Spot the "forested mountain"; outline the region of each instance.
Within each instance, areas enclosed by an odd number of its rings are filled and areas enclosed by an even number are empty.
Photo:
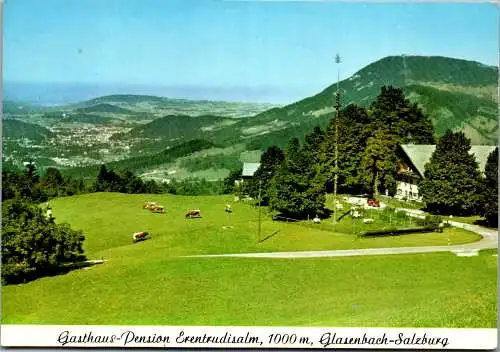
[[[496,96],[498,79],[498,68],[484,65],[477,62],[443,57],[403,56],[390,56],[368,65],[349,78],[340,82],[343,106],[353,103],[362,106],[368,106],[376,97],[382,85],[391,85],[403,88],[409,98],[426,111],[436,127],[437,134],[443,134],[447,126],[456,130],[463,130],[472,140],[473,144],[493,144],[496,140],[495,134],[498,129]],[[325,115],[331,115],[334,109],[334,99],[337,86],[333,84],[318,94],[281,108],[272,109],[256,116],[253,122],[266,123],[277,119],[297,123],[305,120],[316,119]],[[489,126],[487,128],[477,126]]]
[[[147,124],[133,128],[130,132],[124,135],[116,135],[112,139],[129,138],[161,138],[165,140],[171,140],[178,139],[187,140],[195,138],[200,138],[208,133],[222,128],[227,125],[238,120],[218,116],[206,115],[192,117],[183,115],[179,116],[173,115],[157,119]]]
[[[143,170],[163,164],[174,162],[178,158],[183,157],[202,150],[211,148],[215,146],[214,144],[205,140],[195,139],[178,143],[173,146],[155,154],[130,158],[112,162],[106,164],[109,169],[122,171],[125,170],[133,170],[137,175]],[[73,168],[62,171],[66,175],[77,177],[85,176],[86,177],[95,177],[99,171],[100,165],[93,166]]]
[[[117,106],[109,104],[110,103],[100,103],[98,104],[89,106],[76,109],[75,111],[81,113],[108,113],[125,114],[129,114],[134,113],[134,111]]]
[[[27,123],[16,119],[4,119],[2,122],[2,133],[4,138],[28,138],[34,140],[39,140],[54,135],[49,130],[38,125],[34,124]]]

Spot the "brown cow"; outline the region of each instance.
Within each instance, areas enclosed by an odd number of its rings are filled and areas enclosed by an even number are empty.
[[[201,217],[201,214],[199,209],[194,209],[196,210],[188,210],[188,211],[185,216],[185,218],[200,217]]]
[[[143,240],[147,239],[145,238],[150,234],[147,232],[142,231],[144,232],[138,232],[133,234],[133,241],[135,242]]]
[[[162,206],[156,205],[150,208],[150,210],[151,212],[156,213],[164,213],[164,207]]]

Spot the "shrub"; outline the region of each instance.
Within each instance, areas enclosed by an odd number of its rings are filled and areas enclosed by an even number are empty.
[[[441,216],[433,215],[426,215],[424,219],[420,219],[416,222],[421,226],[428,227],[433,227],[434,229],[438,228],[440,223],[442,223],[442,219]]]
[[[82,244],[84,237],[80,231],[74,231],[66,224],[56,224],[52,218],[47,218],[39,207],[26,201],[16,200],[10,200],[2,203],[2,282],[6,284],[26,281],[52,273],[60,268],[60,264],[84,260]]]
[[[435,229],[435,227],[425,226],[420,227],[402,228],[393,228],[378,230],[363,231],[358,235],[361,237],[371,237],[390,236],[394,236],[406,234],[418,233],[433,232]]]

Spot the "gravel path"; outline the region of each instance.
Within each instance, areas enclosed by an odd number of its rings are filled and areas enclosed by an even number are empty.
[[[452,252],[459,256],[472,256],[476,255],[480,249],[498,248],[498,231],[486,228],[476,225],[467,224],[453,221],[449,221],[452,226],[465,229],[481,235],[482,239],[476,242],[460,245],[436,246],[412,247],[402,247],[380,248],[342,250],[312,251],[277,252],[259,253],[246,253],[224,254],[189,256],[192,257],[236,257],[259,258],[306,258],[329,257],[376,255],[387,255],[417,253],[444,252],[447,251]],[[410,216],[417,217],[423,217],[424,211],[399,208],[398,210],[408,212]]]

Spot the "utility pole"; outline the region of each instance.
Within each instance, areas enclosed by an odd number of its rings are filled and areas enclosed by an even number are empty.
[[[259,180],[259,187],[258,204],[259,208],[258,213],[258,240],[260,243],[261,235],[261,201],[262,203],[261,196],[261,186],[262,180]]]
[[[337,205],[337,194],[338,172],[338,124],[340,113],[340,92],[339,88],[340,72],[340,67],[338,66],[337,88],[336,95],[336,107],[335,130],[335,144],[334,167],[334,195],[333,224],[337,223],[336,215]],[[335,62],[339,65],[341,61],[341,57],[338,53],[335,58]]]
[[[402,57],[403,65],[404,79],[403,77],[404,81],[404,85],[408,84],[407,83],[407,69],[406,60],[406,56],[403,52]]]

